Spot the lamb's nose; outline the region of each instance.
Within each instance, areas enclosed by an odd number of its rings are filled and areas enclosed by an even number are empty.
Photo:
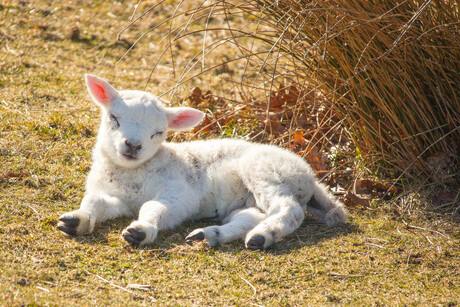
[[[131,150],[136,151],[140,151],[138,150],[142,149],[142,145],[138,142],[137,142],[130,140],[125,140],[125,143],[127,147]]]

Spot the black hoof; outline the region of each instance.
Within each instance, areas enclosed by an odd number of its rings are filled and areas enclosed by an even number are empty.
[[[188,235],[185,240],[188,241],[203,241],[205,238],[204,232],[202,231],[201,231],[197,233],[192,235]]]
[[[140,242],[131,236],[129,235],[124,235],[123,237],[127,242],[133,246],[137,246],[136,247],[140,245]]]
[[[263,250],[264,248],[265,239],[264,236],[260,235],[258,235],[249,239],[246,245],[247,248],[253,250]]]
[[[77,217],[68,218],[66,217],[62,217],[58,219],[65,224],[65,226],[75,228],[79,225],[80,221],[81,220]]]
[[[77,233],[76,228],[72,227],[62,226],[64,225],[60,225],[56,227],[58,228],[58,229],[65,233],[69,235],[76,235]]]
[[[139,246],[141,242],[145,239],[146,235],[142,230],[138,230],[133,228],[129,228],[125,231],[128,233],[123,234],[123,238],[129,243],[132,245],[137,246]]]

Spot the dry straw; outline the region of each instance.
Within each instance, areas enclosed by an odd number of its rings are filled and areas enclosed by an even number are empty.
[[[460,114],[459,110],[460,64],[458,3],[453,1],[352,1],[279,1],[274,6],[263,1],[258,4],[265,9],[269,21],[285,38],[286,44],[297,68],[303,71],[309,82],[321,84],[328,100],[346,121],[355,145],[373,164],[385,169],[387,174],[399,174],[418,179],[438,179],[441,174],[446,181],[458,179],[458,162]]]

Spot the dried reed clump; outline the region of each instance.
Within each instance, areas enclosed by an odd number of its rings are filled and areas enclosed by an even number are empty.
[[[348,131],[347,136],[368,167],[394,178],[407,178],[420,182],[459,182],[460,120],[460,46],[459,6],[456,1],[445,0],[315,1],[217,0],[201,2],[194,7],[181,11],[182,1],[178,3],[170,18],[163,23],[168,31],[164,38],[165,54],[180,40],[189,36],[203,40],[203,48],[191,57],[178,80],[178,85],[219,65],[205,68],[204,61],[213,52],[222,52],[222,46],[232,46],[239,51],[223,65],[243,62],[239,69],[238,86],[243,94],[250,95],[255,107],[260,107],[260,102],[265,100],[267,119],[270,115],[270,107],[282,87],[292,85],[300,91],[295,105],[290,107],[295,115],[289,128],[293,129],[300,110],[307,110],[301,106],[311,104],[311,89],[319,91],[331,118],[335,115]],[[226,22],[215,25],[213,17],[223,17]],[[263,95],[255,99],[251,97],[258,91]],[[161,29],[161,23],[148,31]],[[218,33],[212,41],[213,33]],[[173,26],[173,20],[179,21]]]
[[[263,19],[279,32],[277,42],[291,58],[293,65],[310,83],[319,84],[336,111],[344,118],[353,138],[353,142],[367,160],[391,175],[404,175],[418,181],[427,179],[451,181],[458,180],[460,140],[459,126],[460,122],[460,38],[459,7],[457,2],[440,0],[428,1],[280,1],[258,1],[259,12],[263,12]]]

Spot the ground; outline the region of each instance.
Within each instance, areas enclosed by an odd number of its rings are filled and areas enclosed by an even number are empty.
[[[74,238],[67,236],[56,229],[57,219],[63,213],[77,208],[84,192],[85,176],[90,167],[91,151],[97,131],[99,111],[86,94],[83,75],[89,73],[104,77],[119,89],[144,89],[154,59],[163,51],[157,45],[159,38],[152,37],[137,46],[125,61],[113,66],[143,30],[142,24],[132,27],[118,42],[115,37],[129,22],[134,2],[88,1],[0,1],[0,264],[2,271],[0,282],[0,301],[2,305],[208,305],[324,305],[328,304],[399,305],[430,305],[455,306],[460,303],[460,256],[458,223],[448,215],[388,201],[373,201],[369,208],[349,206],[350,220],[346,225],[330,229],[308,217],[297,231],[266,251],[251,251],[244,249],[242,240],[216,248],[210,248],[203,244],[187,245],[184,240],[189,231],[209,224],[189,222],[171,231],[161,232],[155,244],[141,249],[132,249],[120,236],[121,230],[131,223],[129,219],[117,219],[97,226],[94,235]],[[181,87],[172,100],[178,104],[194,86],[233,96],[232,87],[225,82],[225,77],[213,74],[206,83],[198,78]],[[146,89],[162,94],[175,84],[174,73],[168,65],[160,65]],[[175,8],[169,1],[154,14],[147,24],[161,21],[162,11]],[[192,41],[180,50],[201,49],[201,43]],[[142,8],[150,7],[153,2],[145,1]],[[207,138],[206,134],[185,136]]]

